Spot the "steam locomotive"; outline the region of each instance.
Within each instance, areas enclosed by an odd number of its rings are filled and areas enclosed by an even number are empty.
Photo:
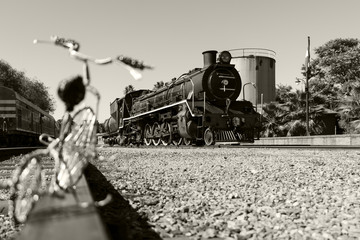
[[[241,78],[234,65],[230,64],[231,55],[227,50],[220,53],[216,51],[204,51],[203,56],[204,64],[202,68],[196,68],[167,83],[158,90],[139,90],[128,93],[122,98],[116,98],[110,105],[110,111],[111,117],[104,122],[105,132],[102,137],[104,142],[111,145],[116,143],[121,145],[126,144],[167,145],[172,143],[177,145],[182,144],[212,145],[216,142],[254,142],[255,131],[259,124],[259,114],[255,111],[251,102],[243,100],[239,101],[237,99],[241,91],[242,85]]]
[[[52,116],[35,105],[23,97],[12,89],[0,85],[0,147],[39,145],[38,137],[43,133],[47,133],[52,137],[56,137],[59,131],[59,127]]]

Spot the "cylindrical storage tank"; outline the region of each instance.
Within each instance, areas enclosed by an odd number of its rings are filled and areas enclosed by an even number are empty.
[[[116,121],[113,117],[111,117],[108,122],[109,129],[109,133],[113,133],[117,131],[118,129],[118,125]]]
[[[259,112],[261,103],[269,103],[275,100],[275,59],[276,53],[271,50],[259,48],[244,48],[238,49],[229,50],[232,56],[231,64],[234,64],[240,75],[242,80],[242,91],[237,100],[241,100],[244,99],[252,102],[255,107],[258,106],[257,109]]]
[[[105,131],[106,133],[110,133],[109,123],[110,117],[108,120],[107,118],[104,122]]]

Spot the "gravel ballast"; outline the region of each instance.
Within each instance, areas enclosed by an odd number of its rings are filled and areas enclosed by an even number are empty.
[[[104,206],[102,214],[106,215],[106,223],[113,226],[125,225],[124,230],[128,236],[141,238],[154,231],[152,238],[188,237],[192,239],[209,238],[244,239],[360,239],[360,198],[359,194],[360,178],[360,164],[358,150],[315,150],[215,148],[99,148],[99,155],[103,157],[93,163],[123,200],[122,206],[130,206],[126,212],[133,210],[132,214],[128,213],[126,222],[121,222],[118,216],[111,217]],[[138,233],[147,226],[150,231]],[[129,221],[137,216],[137,220]]]
[[[98,149],[100,158],[90,164],[85,173],[95,200],[102,200],[109,192],[113,197],[113,201],[98,210],[113,239],[157,239],[166,238],[189,239],[205,239],[209,238],[232,239],[360,239],[360,201],[359,190],[360,184],[359,155],[357,150],[311,150],[236,148],[175,148],[110,148],[104,147]],[[12,239],[19,230],[12,227],[6,213],[0,211],[0,239]],[[8,200],[8,193],[2,189],[0,196],[3,203]]]

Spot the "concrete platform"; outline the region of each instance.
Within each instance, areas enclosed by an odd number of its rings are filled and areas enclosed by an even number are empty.
[[[277,137],[265,138],[261,138],[255,141],[252,145],[319,145],[348,146],[360,146],[360,134],[351,134],[349,135],[323,135],[309,136],[287,137]]]

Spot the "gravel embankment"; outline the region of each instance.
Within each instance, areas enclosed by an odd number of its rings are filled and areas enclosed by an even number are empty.
[[[152,239],[173,237],[247,239],[360,239],[360,164],[358,152],[353,150],[346,151],[255,149],[215,148],[161,149],[147,148],[101,148],[98,153],[104,158],[94,163],[104,176],[98,173],[102,180],[93,175],[89,180],[92,187],[97,186],[95,198],[104,197],[108,191],[113,194],[115,201],[102,209],[101,213],[113,235],[131,238],[145,238]],[[112,184],[108,186],[101,184],[107,180]]]
[[[15,226],[13,220],[9,217],[8,212],[10,193],[9,189],[0,189],[0,240],[10,240],[18,238],[18,234],[24,226],[24,224],[19,224]],[[21,156],[13,157],[5,161],[0,162],[0,182],[6,181],[12,178],[14,171],[15,167],[22,161],[23,155],[19,155]],[[42,158],[43,170],[44,175],[45,173],[45,179],[42,179],[48,183],[49,183],[51,178],[52,170],[53,169],[48,167],[53,165],[53,160],[49,157]]]
[[[8,215],[8,202],[10,195],[9,190],[0,188],[0,239],[3,240],[11,240],[16,238],[18,233],[22,227],[23,226],[16,226],[16,227],[12,224],[12,220]],[[12,157],[11,159],[1,162],[0,163],[0,181],[5,181],[11,177],[13,173],[13,170],[10,168],[20,161],[21,157]],[[5,168],[6,170],[3,169]]]
[[[114,200],[109,204],[98,209],[113,239],[156,239],[167,238],[190,239],[211,238],[234,239],[360,239],[360,169],[359,152],[354,150],[329,151],[317,150],[239,149],[233,148],[189,148],[184,149],[174,148],[99,148],[99,154],[103,157],[90,164],[85,173],[96,201],[102,200],[110,192]],[[11,227],[10,220],[4,212],[0,212],[0,239],[12,239],[20,229]],[[8,200],[8,192],[0,190],[0,200]]]

